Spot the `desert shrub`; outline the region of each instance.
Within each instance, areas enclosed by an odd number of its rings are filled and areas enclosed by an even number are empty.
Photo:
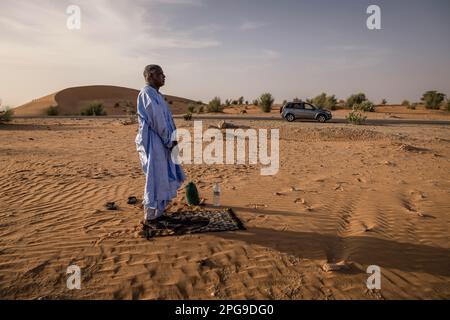
[[[253,105],[258,106],[258,102],[259,103],[257,99],[254,99],[252,102]]]
[[[202,100],[198,100],[197,103],[198,104],[204,105],[203,104]]]
[[[248,105],[249,103],[247,99],[245,102],[245,105]]]
[[[6,107],[5,106],[4,111],[0,111],[0,123],[9,122],[12,120],[12,116],[14,115],[14,111],[9,108],[10,107]]]
[[[446,111],[450,111],[450,100],[447,100],[444,106],[444,110]]]
[[[387,103],[387,99],[382,99],[381,104],[382,105],[386,105]]]
[[[415,110],[417,105],[417,103],[413,103],[413,104],[407,106],[407,109]]]
[[[221,101],[220,97],[215,97],[208,103],[207,110],[209,112],[222,112],[223,110],[223,106],[221,105]]]
[[[238,100],[232,100],[231,104],[236,105],[238,104]]]
[[[357,125],[359,125],[364,124],[367,118],[367,117],[363,115],[360,111],[353,110],[346,116],[346,120],[350,123]]]
[[[242,95],[238,100],[239,105],[242,105],[244,102],[244,98]]]
[[[98,103],[91,103],[91,104],[84,108],[82,112],[81,111],[81,115],[86,116],[103,116],[107,114],[105,110],[104,112],[103,105],[104,104]]]
[[[297,97],[296,96],[293,100],[293,102],[302,102],[300,101],[302,100]]]
[[[321,94],[317,96],[312,99],[312,104],[314,104],[316,106],[324,107],[326,101],[326,97],[327,99],[326,93],[321,93]]]
[[[231,100],[230,99],[226,99],[224,103],[225,106],[227,107],[231,105]]]
[[[352,107],[356,104],[360,104],[365,101],[367,100],[367,99],[364,93],[356,93],[358,94],[354,94],[349,97],[346,102],[346,107],[349,108],[354,108]]]
[[[428,91],[423,94],[421,100],[425,103],[425,107],[428,109],[439,109],[441,104],[444,100],[446,96],[445,94],[435,91]]]
[[[196,107],[193,103],[189,103],[187,107],[188,112],[192,113],[194,112]]]
[[[114,108],[116,108],[120,107],[120,102],[117,102],[114,104]]]
[[[408,106],[406,107],[410,106],[410,102],[407,100],[403,100],[401,104],[403,106]]]
[[[197,108],[197,113],[199,114],[204,112],[204,106],[202,105]]]
[[[336,99],[335,95],[330,95],[332,96],[327,96],[325,102],[324,107],[331,110],[336,110],[337,103],[337,99]]]
[[[188,113],[183,115],[184,120],[186,121],[190,121],[192,118],[192,114],[193,113],[189,112]]]
[[[265,112],[271,112],[272,106],[274,102],[274,100],[273,96],[269,93],[264,93],[260,96],[259,101],[259,105],[262,111]]]
[[[353,110],[358,111],[369,112],[373,112],[375,111],[375,107],[373,103],[367,100],[355,105],[354,103]]]
[[[58,106],[49,106],[46,111],[47,115],[50,116],[57,116],[58,114]]]

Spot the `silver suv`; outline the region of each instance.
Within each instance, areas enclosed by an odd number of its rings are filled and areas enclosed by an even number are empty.
[[[305,119],[316,120],[322,123],[332,119],[332,115],[330,111],[319,107],[316,107],[309,103],[303,102],[288,102],[279,110],[283,118],[290,122],[291,122],[297,119]]]

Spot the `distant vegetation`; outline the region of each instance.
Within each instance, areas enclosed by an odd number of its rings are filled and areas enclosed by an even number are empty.
[[[411,105],[407,105],[407,109],[415,110],[416,109],[417,103],[412,103]]]
[[[358,93],[352,95],[348,98],[347,99],[345,104],[347,108],[354,108],[352,107],[356,104],[360,104],[365,101],[367,100],[367,99],[364,93]]]
[[[258,106],[258,102],[259,103],[257,99],[254,99],[252,102],[253,105]]]
[[[403,100],[401,104],[403,106],[408,106],[406,107],[410,106],[410,102],[407,100]]]
[[[375,107],[373,103],[367,100],[357,104],[354,104],[352,109],[356,111],[370,112],[374,112],[375,111]]]
[[[327,96],[326,93],[321,93],[321,94],[317,96],[312,99],[312,104],[316,106],[323,107],[332,110],[336,110],[337,100],[335,96],[336,95]]]
[[[103,104],[99,103],[92,103],[84,109],[81,113],[82,116],[102,116],[107,115],[106,111],[104,111],[103,106]]]
[[[263,93],[260,97],[258,102],[260,107],[262,111],[267,113],[271,112],[272,106],[274,102],[274,100],[273,96],[269,93]]]
[[[192,118],[192,113],[190,112],[186,113],[188,114],[183,115],[184,120],[186,121],[190,121]]]
[[[208,103],[207,107],[207,111],[210,112],[223,112],[223,106],[221,105],[221,101],[220,97],[215,97]]]
[[[445,105],[444,108],[445,111],[450,111],[450,100],[447,100]]]
[[[433,109],[437,110],[440,109],[441,104],[444,102],[446,95],[442,93],[435,91],[428,91],[423,94],[423,95],[421,99],[424,103],[426,108],[429,109]]]
[[[346,118],[348,122],[353,124],[358,125],[364,124],[367,118],[367,116],[364,116],[360,111],[352,110],[348,115]]]
[[[189,103],[187,107],[188,112],[193,113],[195,111],[196,107],[196,105],[192,103]]]
[[[381,104],[382,105],[386,105],[387,103],[387,99],[382,99]]]
[[[47,115],[50,116],[57,116],[59,112],[58,111],[58,106],[49,106],[46,111]]]
[[[0,123],[10,122],[12,119],[13,114],[14,116],[14,111],[8,107],[6,107],[5,106],[4,111],[0,111]]]

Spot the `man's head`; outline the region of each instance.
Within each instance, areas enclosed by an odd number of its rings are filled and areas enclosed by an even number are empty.
[[[144,72],[144,76],[146,83],[158,89],[163,86],[164,86],[165,82],[165,76],[162,69],[159,65],[149,65],[145,67]]]

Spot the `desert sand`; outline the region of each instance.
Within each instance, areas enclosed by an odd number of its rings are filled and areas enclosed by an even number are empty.
[[[232,121],[235,126],[280,129],[280,170],[276,176],[260,176],[259,165],[183,165],[189,181],[195,181],[208,207],[212,200],[212,183],[218,181],[222,189],[221,204],[233,208],[248,230],[145,239],[140,232],[141,206],[127,204],[127,196],[134,195],[142,199],[144,181],[134,144],[137,125],[121,125],[119,119],[17,119],[0,127],[0,298],[5,299],[405,299],[450,299],[450,244],[449,237],[450,215],[450,143],[448,126],[414,125],[356,126],[341,124],[321,124],[312,122]],[[82,273],[81,290],[67,290],[66,285],[66,268],[73,264],[79,265]],[[381,269],[381,290],[367,290],[366,283],[368,265],[378,265]],[[171,212],[183,209],[185,201],[183,188],[171,208]],[[345,264],[345,269],[327,272],[322,269],[326,262]],[[103,205],[108,201],[115,201],[120,208],[116,211],[107,211]],[[192,128],[193,122],[178,119],[178,128]],[[204,129],[219,121],[204,121]]]

